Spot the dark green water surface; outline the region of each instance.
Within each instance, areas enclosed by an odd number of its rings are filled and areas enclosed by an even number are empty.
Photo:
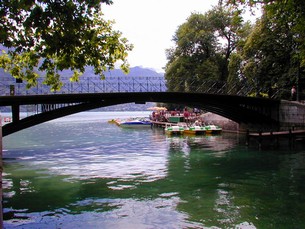
[[[200,136],[168,137],[159,129],[123,129],[106,122],[111,118],[144,114],[137,113],[83,113],[43,124],[20,132],[4,138],[4,172],[3,176],[4,208],[4,228],[248,228],[305,228],[305,150],[300,144],[296,149],[264,150],[259,151],[256,147],[247,148],[239,135],[225,133],[219,136]]]

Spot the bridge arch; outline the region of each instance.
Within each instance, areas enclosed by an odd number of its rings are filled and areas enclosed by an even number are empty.
[[[137,103],[154,102],[184,104],[188,106],[200,108],[222,116],[244,125],[248,126],[265,127],[267,126],[274,129],[278,127],[278,112],[280,101],[268,99],[228,95],[219,95],[203,93],[167,92],[127,92],[123,93],[99,93],[77,94],[36,95],[24,96],[5,96],[0,98],[0,106],[11,106],[16,108],[13,111],[13,117],[18,117],[15,113],[20,111],[16,107],[33,104],[37,105],[48,104],[73,104],[49,111],[36,114],[20,120],[17,118],[11,123],[4,125],[2,130],[4,136],[8,135],[29,127],[48,121],[76,113],[80,112],[108,106],[133,102]]]

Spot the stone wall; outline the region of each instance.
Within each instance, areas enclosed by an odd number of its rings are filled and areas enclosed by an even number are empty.
[[[202,117],[205,124],[214,124],[219,126],[222,127],[223,130],[228,131],[232,131],[237,132],[239,129],[239,124],[231,120],[216,114],[208,112],[208,113],[203,114]]]
[[[305,104],[300,102],[292,101],[282,100],[279,108],[278,119],[280,123],[280,130],[299,129],[305,129]],[[275,126],[274,128],[267,126],[255,126],[239,124],[233,121],[213,113],[208,112],[202,115],[203,120],[207,124],[213,123],[213,124],[221,126],[223,130],[232,131],[246,132],[246,130],[264,131],[268,131],[272,130],[276,131],[278,130]]]
[[[281,130],[294,129],[305,129],[305,104],[299,102],[291,101],[287,101],[283,100],[280,105],[279,112],[279,116],[280,128]]]

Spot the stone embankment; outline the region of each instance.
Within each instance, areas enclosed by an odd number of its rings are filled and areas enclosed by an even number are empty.
[[[208,112],[209,113],[202,114],[201,117],[203,118],[203,122],[206,124],[214,124],[219,126],[222,127],[223,130],[226,131],[238,132],[239,128],[239,124],[231,120],[226,118],[219,115]]]

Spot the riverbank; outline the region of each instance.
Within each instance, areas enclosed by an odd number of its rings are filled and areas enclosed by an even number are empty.
[[[201,114],[199,113],[189,112],[185,113],[185,111],[183,112],[169,111],[162,111],[158,112],[153,112],[149,118],[153,121],[162,123],[171,122],[175,123],[176,122],[181,122],[194,123],[197,121],[202,124],[208,125],[213,124],[221,127],[223,131],[229,132],[233,132],[235,133],[239,131],[239,124],[231,120],[216,114],[209,112]]]
[[[238,132],[239,130],[239,124],[231,120],[226,118],[219,115],[208,112],[206,113],[201,115],[202,118],[206,124],[213,124],[222,127],[223,131],[230,132]]]

